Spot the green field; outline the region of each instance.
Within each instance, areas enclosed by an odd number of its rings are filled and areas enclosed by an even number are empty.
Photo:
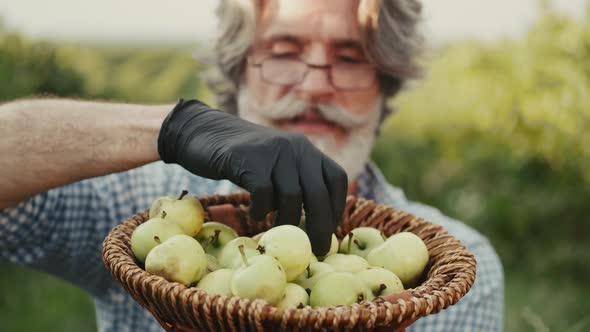
[[[559,15],[545,7],[542,17],[523,39],[490,43],[467,41],[430,51],[423,60],[428,74],[424,80],[393,101],[399,111],[387,122],[374,152],[374,158],[392,183],[405,189],[410,198],[436,206],[449,215],[465,221],[490,238],[501,258],[506,274],[506,331],[590,331],[590,288],[587,281],[590,274],[590,57],[590,15],[582,23]],[[29,40],[19,34],[0,30],[0,101],[48,93],[60,96],[147,103],[174,102],[178,97],[212,99],[203,82],[204,66],[193,59],[192,48],[102,45],[76,46]],[[19,267],[2,264],[0,276],[0,331],[96,331],[93,303],[80,290],[52,277]]]

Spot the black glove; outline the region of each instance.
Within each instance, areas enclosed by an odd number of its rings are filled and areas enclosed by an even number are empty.
[[[254,220],[263,220],[268,212],[277,210],[275,225],[289,224],[298,225],[300,220],[302,203],[306,213],[306,227],[315,255],[322,256],[329,250],[332,234],[342,216],[345,204],[348,182],[346,173],[340,166],[313,146],[309,140],[302,135],[294,134],[254,124],[229,114],[215,110],[196,100],[186,101],[181,100],[164,121],[158,139],[158,148],[161,159],[166,163],[176,163],[196,175],[212,179],[227,179],[250,192],[251,196],[250,215]]]

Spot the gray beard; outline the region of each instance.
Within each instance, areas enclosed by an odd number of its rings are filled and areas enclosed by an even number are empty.
[[[375,108],[370,114],[365,124],[356,128],[350,129],[348,137],[345,138],[345,142],[339,144],[333,136],[329,135],[306,135],[307,138],[322,152],[338,163],[346,172],[350,182],[354,181],[363,171],[365,166],[369,160],[372,149],[375,142],[377,128],[380,120],[381,100],[378,100],[373,107]],[[254,123],[268,127],[274,127],[272,122],[273,118],[264,116],[264,114],[269,114],[273,111],[268,107],[257,105],[251,97],[248,89],[242,86],[239,90],[238,95],[238,113],[241,118]],[[281,100],[275,106],[281,107]]]

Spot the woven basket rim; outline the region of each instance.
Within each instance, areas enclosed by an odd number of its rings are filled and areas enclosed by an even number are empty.
[[[254,322],[256,330],[265,330],[264,326],[270,322],[285,324],[294,321],[305,322],[316,321],[314,328],[325,328],[327,322],[338,328],[341,317],[365,320],[367,329],[380,326],[399,326],[427,315],[434,314],[456,303],[468,292],[474,283],[476,272],[476,258],[464,245],[441,226],[398,209],[354,196],[348,196],[345,214],[349,219],[361,219],[367,215],[382,214],[386,216],[395,216],[408,227],[401,231],[420,229],[419,235],[428,245],[450,249],[442,254],[430,257],[427,279],[420,285],[398,293],[358,304],[315,308],[310,307],[281,309],[270,305],[262,300],[253,300],[209,294],[198,288],[185,286],[148,273],[138,265],[130,247],[130,235],[137,225],[147,220],[148,210],[137,213],[111,229],[103,243],[103,262],[113,276],[136,301],[151,312],[164,327],[173,324],[190,326],[195,324],[188,321],[183,322],[182,316],[172,312],[164,312],[153,304],[153,296],[164,301],[166,306],[186,311],[185,304],[192,308],[188,315],[202,314],[199,310],[220,312],[242,310],[250,323]],[[214,195],[196,196],[201,202],[206,210],[212,206],[231,203],[236,206],[248,206],[250,196],[246,193],[235,193],[227,195]],[[451,277],[439,278],[443,269],[454,264]],[[162,317],[178,317],[178,322],[162,321]],[[341,235],[348,232],[340,225],[338,231]],[[443,264],[433,269],[435,263]],[[356,228],[349,223],[349,228]]]

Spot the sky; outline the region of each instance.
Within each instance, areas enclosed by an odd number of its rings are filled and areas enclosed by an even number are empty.
[[[0,0],[0,16],[9,28],[23,33],[33,38],[41,38],[73,40],[128,41],[194,41],[209,42],[215,35],[216,22],[214,12],[218,0],[102,0],[98,1],[78,0],[53,0],[49,1],[31,0]],[[423,28],[430,43],[436,44],[468,38],[474,38],[482,40],[492,40],[505,37],[516,37],[522,34],[535,19],[538,0],[422,0],[424,7],[424,23]],[[582,18],[587,0],[551,0],[555,7],[578,18]]]

